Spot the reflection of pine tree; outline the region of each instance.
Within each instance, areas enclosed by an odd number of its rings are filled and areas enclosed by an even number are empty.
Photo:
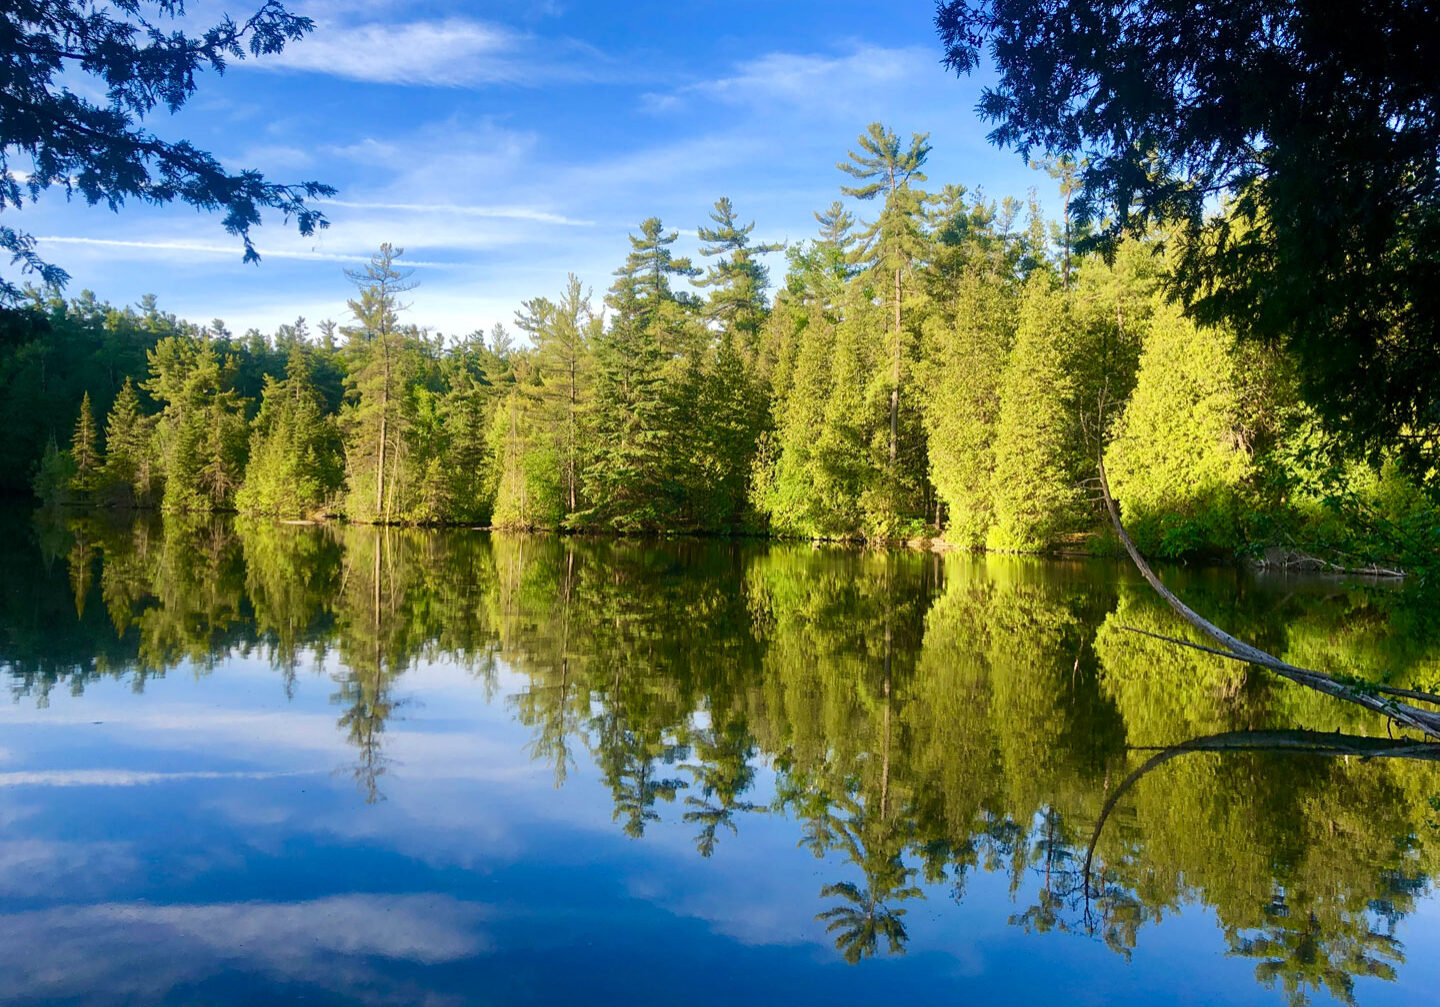
[[[558,639],[527,637],[511,648],[522,650],[530,680],[528,687],[510,699],[521,723],[536,729],[528,750],[532,759],[543,760],[553,766],[556,789],[564,784],[569,769],[574,763],[570,745],[571,736],[579,736],[590,707],[589,691],[584,685],[583,667],[572,667],[572,610],[576,579],[574,549],[566,548],[564,555],[564,569],[557,586],[558,599],[546,618],[529,622],[530,610],[514,613],[506,609],[507,620],[521,623],[531,632],[538,634],[558,626]]]
[[[378,788],[378,778],[386,773],[387,761],[382,750],[385,726],[398,705],[392,695],[393,680],[404,670],[414,650],[406,638],[406,626],[398,611],[411,567],[396,555],[396,541],[390,528],[357,533],[350,541],[352,553],[368,543],[371,554],[367,564],[361,556],[351,558],[342,580],[348,590],[339,600],[341,633],[340,654],[345,669],[337,678],[338,691],[331,700],[348,707],[337,722],[358,754],[352,773],[368,804],[384,799]]]
[[[845,853],[850,862],[860,867],[864,877],[864,887],[848,882],[828,884],[821,888],[821,898],[839,897],[842,902],[818,914],[816,919],[828,921],[827,932],[836,934],[835,946],[851,965],[877,952],[880,939],[884,937],[889,954],[903,954],[908,934],[902,919],[907,911],[891,904],[922,896],[922,891],[911,883],[916,871],[904,865],[901,856],[914,824],[902,817],[892,820],[883,814],[872,815],[854,788],[836,801],[825,813],[833,847]]]
[[[686,754],[686,749],[647,732],[637,732],[624,723],[622,714],[608,710],[601,718],[599,766],[614,800],[613,820],[625,819],[624,832],[633,839],[643,836],[647,823],[660,820],[653,808],[657,800],[673,801],[678,791],[687,785],[682,780],[657,776],[657,764],[672,765]]]
[[[197,667],[209,671],[230,646],[245,638],[249,631],[245,602],[243,558],[231,524],[221,519],[172,516],[166,518],[161,546],[151,566],[150,592],[158,603],[143,610],[137,619],[140,629],[140,663],[151,668],[170,667],[187,658]]]
[[[684,813],[683,820],[688,823],[698,823],[701,828],[695,839],[697,850],[703,858],[712,856],[716,843],[716,830],[722,825],[738,836],[738,829],[734,821],[734,814],[762,810],[757,805],[740,799],[753,783],[755,771],[750,762],[757,750],[743,719],[729,717],[721,726],[695,732],[692,745],[700,764],[682,766],[691,773],[701,796],[686,796],[685,805],[693,809]]]
[[[85,605],[93,582],[94,566],[96,550],[92,542],[82,529],[77,529],[73,545],[67,557],[67,561],[77,617],[83,620]]]
[[[338,721],[338,726],[347,731],[347,739],[357,749],[357,758],[352,774],[369,804],[384,799],[378,788],[378,778],[386,773],[386,761],[383,751],[383,732],[395,706],[390,687],[390,677],[379,662],[369,667],[351,670],[339,683],[339,691],[333,699],[348,708]]]

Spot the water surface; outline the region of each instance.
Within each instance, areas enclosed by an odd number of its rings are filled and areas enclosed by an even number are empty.
[[[1440,852],[1440,767],[1374,717],[1242,667],[1127,631],[1184,632],[1124,565],[712,542],[647,543],[226,522],[43,520],[9,513],[0,526],[0,673],[13,701],[0,706],[0,1001],[7,1003],[710,1003],[933,1002],[1239,1004],[1428,1002],[1440,979],[1440,906],[1432,881]],[[1294,662],[1427,686],[1440,679],[1434,616],[1399,591],[1338,582],[1177,570],[1165,575],[1199,611]]]

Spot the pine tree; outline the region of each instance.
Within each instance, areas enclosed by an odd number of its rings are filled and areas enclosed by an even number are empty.
[[[339,490],[343,476],[338,433],[332,421],[324,415],[323,401],[313,381],[309,348],[297,341],[291,344],[283,381],[267,376],[261,406],[252,425],[249,460],[243,485],[236,497],[236,507],[243,512],[272,514],[287,517],[304,517],[323,507]]]
[[[160,464],[165,482],[161,506],[170,511],[229,510],[246,462],[247,432],[243,400],[232,386],[235,367],[233,358],[220,359],[212,340],[178,336],[162,339],[150,354],[150,377],[143,386],[162,407],[156,434]]]
[[[1016,243],[1004,234],[994,206],[977,200],[970,202],[958,187],[948,187],[941,197],[932,263],[927,280],[931,310],[923,326],[923,397],[930,477],[941,505],[949,513],[943,529],[952,543],[969,547],[983,546],[993,518],[994,440],[999,415],[1002,379],[1014,339]]]
[[[346,452],[349,493],[346,511],[353,519],[387,523],[397,518],[396,500],[399,488],[395,486],[405,436],[410,420],[406,390],[414,365],[411,343],[398,318],[406,306],[399,301],[400,295],[413,288],[410,271],[396,264],[404,251],[385,242],[362,270],[347,270],[346,275],[357,288],[360,296],[347,302],[357,324],[346,330],[350,366],[346,381],[351,404],[345,419]]]
[[[861,200],[870,200],[883,193],[885,198],[880,217],[861,235],[862,253],[871,257],[873,268],[886,274],[892,281],[884,294],[890,311],[891,372],[890,435],[888,446],[889,465],[893,473],[898,457],[899,415],[903,359],[906,351],[903,324],[904,279],[914,270],[925,249],[920,224],[925,195],[911,188],[911,183],[927,180],[921,171],[930,150],[927,134],[913,134],[909,148],[903,151],[899,136],[876,121],[859,138],[860,151],[850,151],[848,161],[839,163],[836,167],[867,185],[841,188],[843,193]]]
[[[535,348],[535,365],[538,377],[541,421],[547,426],[560,469],[566,517],[581,510],[581,474],[584,468],[582,427],[593,378],[593,344],[603,326],[590,307],[590,295],[574,274],[569,274],[566,289],[557,304],[542,297],[525,303],[516,323],[531,335]]]
[[[593,506],[584,516],[625,531],[661,526],[666,513],[665,439],[669,414],[660,380],[664,356],[655,335],[629,301],[627,290],[612,293],[616,316],[595,344],[594,451],[584,473],[584,489]]]
[[[698,272],[686,258],[675,258],[670,250],[679,233],[665,233],[658,218],[643,221],[640,236],[630,236],[632,250],[606,299],[614,314],[609,328],[595,340],[596,377],[594,410],[595,452],[585,471],[585,489],[593,504],[583,517],[623,531],[672,527],[682,516],[678,488],[684,476],[677,471],[689,453],[685,429],[676,420],[676,398],[697,361],[705,333],[693,317],[694,298],[672,291],[671,278],[693,278]]]
[[[98,440],[98,433],[89,392],[85,391],[72,438],[70,453],[75,472],[71,480],[71,488],[86,498],[97,488],[104,459]]]
[[[560,482],[561,471],[551,433],[533,417],[540,404],[529,390],[516,388],[496,409],[491,427],[490,448],[494,461],[494,509],[491,521],[496,527],[516,529],[557,528],[564,518],[564,489]]]
[[[492,387],[486,376],[475,346],[468,344],[454,349],[448,356],[444,398],[442,405],[444,430],[448,451],[444,468],[449,484],[450,510],[446,520],[482,524],[491,522],[494,501],[494,460],[488,441]]]
[[[100,481],[101,497],[108,504],[124,507],[149,505],[152,494],[152,423],[141,413],[139,398],[132,381],[127,378],[115,400],[106,421],[106,458]]]
[[[816,302],[807,306],[795,305],[794,365],[788,371],[788,379],[774,401],[776,429],[767,443],[767,452],[758,462],[754,497],[757,508],[769,517],[772,530],[781,535],[808,537],[819,535],[825,523],[820,515],[815,490],[818,462],[815,453],[817,432],[822,430],[830,388],[835,339],[834,323]]]
[[[751,244],[749,240],[756,224],[738,225],[729,197],[718,199],[710,216],[714,226],[701,226],[698,230],[702,255],[717,260],[708,266],[705,276],[695,284],[710,291],[704,315],[729,336],[746,361],[754,361],[758,350],[759,334],[767,313],[766,292],[768,285],[768,270],[755,257],[781,250],[782,243]]]
[[[691,465],[690,508],[693,521],[699,528],[734,531],[753,523],[749,517],[749,488],[757,449],[768,419],[763,392],[749,372],[731,334],[726,332],[698,376],[698,397],[693,414],[696,419],[691,455],[697,464]]]

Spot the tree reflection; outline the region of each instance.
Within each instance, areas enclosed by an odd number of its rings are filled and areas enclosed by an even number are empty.
[[[676,826],[707,859],[754,814],[790,819],[800,845],[838,871],[820,890],[818,921],[847,962],[906,950],[910,901],[943,892],[960,901],[978,870],[1008,877],[1016,928],[1090,937],[1127,956],[1159,919],[1196,903],[1208,907],[1231,954],[1256,961],[1256,979],[1299,1004],[1319,991],[1351,1004],[1404,967],[1397,929],[1437,870],[1434,746],[1389,742],[1384,723],[1210,658],[1121,631],[1126,625],[1176,634],[1167,614],[1112,566],[726,543],[612,541],[205,520],[116,524],[72,515],[54,524],[11,523],[0,532],[33,546],[0,553],[0,660],[13,695],[43,703],[55,687],[79,692],[98,678],[124,678],[135,688],[181,665],[200,675],[237,652],[268,659],[287,695],[308,675],[329,676],[338,729],[355,754],[348,770],[366,801],[379,801],[400,774],[385,751],[409,668],[442,658],[463,666],[488,693],[503,665],[514,677],[507,708],[530,731],[529,754],[565,786],[575,765],[594,764],[624,835]],[[1197,608],[1285,655],[1413,685],[1440,676],[1439,629],[1393,593],[1297,589],[1268,593],[1234,573],[1184,574]]]
[[[713,854],[717,841],[717,829],[723,825],[733,835],[739,835],[735,815],[763,811],[762,807],[741,798],[753,785],[756,773],[754,762],[757,750],[744,722],[731,711],[723,724],[693,731],[691,736],[693,752],[698,762],[680,767],[691,773],[698,795],[686,796],[683,822],[701,826],[694,840],[700,856],[708,858]]]

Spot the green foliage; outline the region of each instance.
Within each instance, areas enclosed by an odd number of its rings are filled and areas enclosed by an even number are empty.
[[[1107,563],[729,543],[534,536],[165,516],[117,524],[73,509],[31,529],[12,515],[1,530],[16,548],[0,551],[0,653],[12,696],[42,702],[56,691],[121,679],[137,690],[179,667],[210,669],[238,652],[271,665],[279,689],[310,673],[328,694],[361,800],[383,799],[391,744],[415,667],[436,661],[470,670],[478,690],[497,689],[496,667],[506,667],[504,710],[531,735],[528,754],[567,786],[598,786],[612,803],[616,832],[641,838],[658,822],[684,828],[701,856],[714,855],[762,816],[815,855],[814,907],[843,961],[900,953],[929,926],[925,900],[961,899],[980,870],[1011,886],[1016,928],[1088,934],[1123,956],[1156,939],[1155,925],[1185,906],[1201,906],[1219,948],[1255,963],[1257,981],[1302,993],[1404,974],[1394,935],[1440,869],[1433,760],[1400,757],[1414,745],[1389,741],[1385,721],[1233,663],[1127,631],[1187,632],[1139,580]],[[1431,607],[1397,591],[1179,567],[1165,576],[1198,610],[1289,659],[1413,687],[1440,674],[1440,629]],[[589,758],[600,777],[567,780],[568,769]],[[1328,745],[1354,746],[1352,759],[1322,755]],[[334,657],[311,671],[315,653]]]
[[[679,232],[666,233],[657,217],[642,222],[640,236],[630,236],[632,250],[606,300],[616,315],[609,328],[595,340],[596,377],[592,419],[595,440],[593,454],[584,475],[584,491],[594,505],[578,519],[623,532],[651,531],[688,526],[690,516],[679,489],[688,453],[679,407],[694,390],[695,370],[702,350],[704,330],[695,316],[696,301],[689,295],[672,291],[671,279],[697,276],[688,259],[674,257],[670,249]]]
[[[54,507],[68,502],[72,495],[76,471],[75,464],[68,451],[61,451],[52,439],[47,445],[32,477],[32,487],[35,494],[46,507]]]
[[[153,422],[141,412],[139,397],[132,381],[127,378],[115,400],[107,418],[105,438],[106,448],[104,465],[99,475],[95,500],[114,506],[129,507],[146,506],[153,502],[154,477]]]
[[[161,504],[166,510],[190,512],[231,509],[244,471],[248,434],[243,401],[232,386],[235,364],[233,357],[221,359],[212,341],[170,336],[161,340],[149,355],[151,376],[143,386],[161,407],[155,437],[164,486]]]
[[[1067,407],[1074,392],[1074,380],[1065,367],[1065,349],[1074,325],[1067,300],[1046,276],[1030,279],[1020,301],[1015,344],[1001,380],[999,409],[994,442],[993,498],[994,520],[986,536],[989,548],[1007,551],[1042,551],[1052,548],[1076,526],[1080,499],[1076,474],[1071,467],[1076,433]]]
[[[1116,551],[1095,487],[1096,461],[1105,456],[1131,530],[1146,550],[1164,557],[1258,555],[1274,544],[1311,550],[1346,566],[1399,566],[1429,579],[1440,526],[1404,434],[1364,456],[1328,434],[1322,409],[1303,395],[1303,366],[1290,354],[1197,326],[1159,294],[1184,256],[1179,230],[1109,243],[1107,257],[1086,250],[1096,232],[1081,192],[1093,164],[1057,156],[1043,162],[1062,190],[1063,221],[1045,221],[1038,196],[991,202],[955,184],[924,193],[927,136],[901,137],[876,122],[843,164],[842,194],[876,209],[864,222],[841,200],[816,215],[818,235],[786,249],[786,273],[770,304],[765,256],[775,253],[722,197],[698,233],[703,275],[656,217],[642,222],[599,312],[575,275],[558,295],[523,301],[514,338],[501,325],[457,340],[422,330],[404,320],[412,275],[390,244],[348,276],[356,287],[342,346],[330,321],[313,337],[305,321],[234,337],[217,318],[202,329],[161,313],[149,297],[135,311],[34,293],[28,309],[0,315],[0,416],[16,434],[0,445],[0,488],[30,485],[46,443],[56,442],[40,484],[47,498],[103,506],[341,516],[356,523],[493,525],[628,534],[768,532],[782,537],[883,542],[937,536],[969,549]],[[105,451],[85,396],[97,414],[108,411]]]
[[[979,201],[965,206],[963,192],[946,193],[938,230],[934,272],[929,279],[934,308],[924,322],[922,383],[930,478],[947,513],[947,538],[956,544],[968,547],[982,546],[993,520],[993,482],[995,434],[1000,412],[1001,383],[1014,339],[1016,286],[1013,281],[1017,245],[1010,236],[996,232],[993,208]]]
[[[96,422],[89,394],[85,392],[71,442],[70,457],[75,470],[70,487],[83,497],[95,489],[100,475],[103,459]]]
[[[1174,305],[1160,305],[1146,334],[1136,387],[1106,454],[1106,468],[1128,530],[1143,553],[1170,558],[1197,552],[1234,552],[1242,542],[1242,520],[1255,501],[1248,484],[1254,469],[1241,414],[1242,383],[1238,378],[1232,337],[1224,331],[1197,327]]]
[[[343,475],[341,447],[335,423],[323,413],[323,403],[311,377],[310,353],[305,347],[292,346],[284,380],[267,379],[259,411],[253,422],[244,486],[236,494],[236,508],[241,512],[275,515],[288,518],[305,517],[325,507],[341,487]]]
[[[710,216],[713,226],[701,226],[698,231],[702,255],[715,260],[695,285],[710,292],[704,311],[706,317],[719,325],[735,344],[737,350],[746,361],[753,361],[758,350],[759,333],[767,312],[766,291],[769,281],[768,270],[755,257],[780,250],[785,246],[778,243],[751,244],[750,238],[756,224],[740,225],[735,217],[733,204],[726,196],[716,201]]]
[[[536,407],[527,401],[520,390],[511,393],[495,412],[490,434],[490,450],[494,461],[495,485],[492,524],[498,528],[525,530],[558,528],[565,516],[565,489],[561,482],[563,472],[558,451],[550,438],[536,428],[529,414]]]
[[[0,425],[7,433],[0,440],[0,491],[13,493],[28,490],[30,476],[51,438],[68,444],[84,394],[89,394],[97,417],[106,413],[126,380],[143,381],[147,368],[146,354],[162,336],[178,333],[180,322],[155,310],[153,298],[142,298],[139,311],[112,308],[87,291],[67,302],[54,293],[31,292],[30,303],[19,309],[0,309]]]
[[[346,271],[359,296],[347,303],[357,324],[347,330],[347,407],[340,421],[344,435],[348,492],[345,511],[354,520],[388,523],[405,517],[408,501],[404,495],[408,480],[401,475],[406,436],[414,419],[415,400],[408,392],[417,370],[416,334],[401,327],[399,316],[404,307],[398,297],[413,286],[410,281],[411,271],[396,264],[403,251],[385,243],[362,270]]]
[[[1178,0],[1030,3],[1025,0],[945,0],[937,5],[936,22],[951,68],[966,74],[991,57],[998,80],[984,90],[979,113],[996,125],[990,140],[1022,152],[1069,153],[1084,159],[1076,214],[1083,220],[1106,218],[1105,243],[1161,222],[1175,225],[1175,281],[1199,319],[1293,354],[1305,393],[1327,425],[1364,450],[1395,449],[1408,474],[1434,491],[1440,448],[1440,298],[1440,187],[1434,184],[1440,129],[1433,117],[1409,112],[1429,106],[1440,82],[1430,36],[1434,12],[1422,5],[1400,3],[1355,10],[1339,31],[1332,10],[1275,0],[1217,5],[1197,20],[1193,5]],[[1230,200],[1224,212],[1215,212],[1216,196]]]

